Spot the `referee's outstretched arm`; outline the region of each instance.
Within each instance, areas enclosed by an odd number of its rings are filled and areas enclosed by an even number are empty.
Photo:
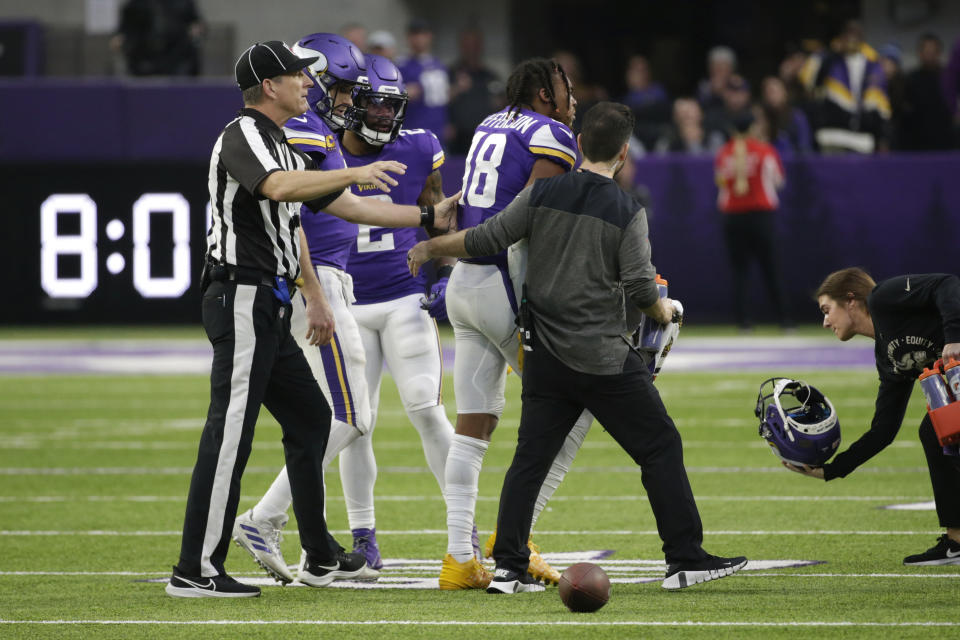
[[[323,171],[291,170],[278,170],[271,173],[264,179],[259,189],[262,195],[271,200],[282,202],[307,202],[342,191],[353,184],[371,183],[384,191],[389,191],[388,185],[396,187],[397,183],[387,172],[403,175],[407,166],[395,161],[380,161],[361,167]]]

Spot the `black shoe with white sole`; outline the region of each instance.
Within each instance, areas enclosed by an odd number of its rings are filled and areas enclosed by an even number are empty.
[[[493,578],[487,588],[487,592],[493,594],[511,594],[527,592],[538,592],[546,590],[544,584],[526,572],[518,572],[507,569],[497,568]]]
[[[257,597],[261,594],[260,588],[238,582],[228,575],[224,574],[211,577],[202,577],[184,576],[174,567],[173,574],[165,588],[166,593],[172,597],[193,598],[211,597],[220,598],[234,598]]]
[[[301,583],[314,587],[325,587],[337,580],[346,580],[358,578],[367,566],[365,556],[361,553],[355,552],[347,553],[342,547],[332,561],[316,562],[307,557],[302,562],[298,575],[298,579]]]
[[[717,579],[732,575],[744,567],[747,562],[747,558],[742,556],[731,558],[709,556],[705,559],[695,562],[669,564],[665,578],[662,583],[663,588],[672,590],[685,588],[692,585]]]
[[[955,542],[943,533],[938,539],[937,544],[933,547],[922,553],[909,556],[903,559],[903,564],[907,566],[929,566],[960,565],[960,543]]]

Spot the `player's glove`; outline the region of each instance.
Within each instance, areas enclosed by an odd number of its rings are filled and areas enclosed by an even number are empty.
[[[428,315],[440,321],[448,321],[445,300],[445,290],[449,279],[446,277],[440,277],[430,288],[429,295],[421,299],[421,308],[428,311]]]

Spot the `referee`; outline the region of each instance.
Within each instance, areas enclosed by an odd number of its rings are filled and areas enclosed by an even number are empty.
[[[626,106],[603,101],[586,112],[578,142],[584,158],[580,171],[539,180],[522,191],[508,207],[478,227],[416,245],[408,254],[412,272],[430,256],[491,256],[526,237],[530,248],[520,316],[524,332],[533,331],[524,354],[522,408],[517,448],[502,489],[494,554],[497,570],[487,592],[508,593],[543,590],[543,586],[527,574],[529,551],[527,541],[537,494],[556,455],[579,415],[587,408],[641,468],[643,484],[655,516],[668,567],[662,587],[675,589],[729,575],[746,565],[745,557],[725,558],[709,555],[702,547],[702,524],[684,468],[680,435],[665,409],[643,358],[621,337],[627,330],[625,303],[633,304],[659,324],[669,323],[673,315],[672,301],[658,296],[645,213],[641,205],[619,188],[613,178],[626,159],[634,118]]]
[[[290,332],[291,296],[297,279],[302,277],[307,309],[309,338],[314,345],[328,342],[334,328],[323,308],[329,309],[309,259],[299,221],[300,201],[316,212],[338,198],[351,183],[370,183],[385,191],[397,183],[386,172],[403,173],[404,164],[382,161],[361,168],[332,171],[310,171],[314,161],[288,143],[280,127],[290,118],[307,110],[305,96],[312,82],[302,70],[318,58],[298,58],[279,40],[254,44],[238,58],[235,80],[243,92],[244,108],[224,130],[212,150],[208,180],[214,218],[201,283],[203,325],[213,348],[210,404],[189,489],[179,562],[165,590],[174,597],[256,597],[261,589],[239,583],[225,573],[224,565],[240,494],[240,480],[247,461],[261,404],[279,421],[301,542],[307,558],[300,571],[300,581],[315,587],[358,574],[365,565],[363,554],[345,553],[328,532],[324,517],[324,487],[321,465],[330,429],[331,411],[301,351]],[[358,218],[398,224],[432,223],[432,211],[395,207],[372,212],[354,211]]]

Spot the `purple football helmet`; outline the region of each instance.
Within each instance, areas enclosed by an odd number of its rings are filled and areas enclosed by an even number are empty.
[[[364,85],[357,93],[355,101],[359,113],[360,127],[356,132],[370,144],[380,146],[393,141],[398,137],[404,120],[408,99],[403,83],[402,76],[396,65],[386,57],[374,54],[366,54],[367,73],[364,79]]]
[[[336,132],[346,129],[355,129],[359,127],[358,113],[354,105],[335,110],[333,91],[337,84],[345,85],[342,89],[351,91],[354,97],[358,88],[363,86],[363,78],[366,74],[366,65],[364,55],[353,43],[339,35],[330,33],[318,33],[303,37],[292,48],[293,52],[301,57],[318,57],[317,61],[305,69],[313,80],[314,86],[309,89],[307,99],[312,109]]]
[[[820,391],[804,382],[787,378],[774,377],[767,380],[760,386],[755,413],[760,420],[759,433],[767,442],[777,457],[786,462],[796,465],[821,466],[836,452],[841,440],[839,420],[831,403]]]

